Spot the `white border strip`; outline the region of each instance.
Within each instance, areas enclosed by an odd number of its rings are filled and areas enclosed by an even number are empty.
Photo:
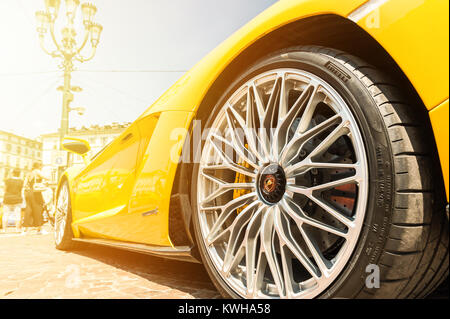
[[[370,0],[358,8],[348,15],[348,19],[352,20],[353,22],[357,23],[363,18],[367,16],[368,14],[377,9],[388,1],[389,0]]]

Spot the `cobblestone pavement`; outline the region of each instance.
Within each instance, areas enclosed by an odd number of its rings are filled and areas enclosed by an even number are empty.
[[[140,298],[178,298],[182,299],[205,298],[220,298],[202,265],[184,262],[173,261],[106,247],[83,244],[78,250],[71,252],[62,252],[54,248],[52,234],[38,235],[33,233],[21,237],[14,233],[0,234],[0,298]],[[448,281],[431,298],[449,298]]]
[[[72,252],[64,252],[54,249],[53,234],[39,235],[33,233],[23,236],[19,236],[15,234],[0,234],[0,298],[161,298],[178,298],[182,299],[203,298],[220,298],[219,294],[210,281],[202,265],[163,259],[116,249],[85,244],[81,245],[80,249]]]

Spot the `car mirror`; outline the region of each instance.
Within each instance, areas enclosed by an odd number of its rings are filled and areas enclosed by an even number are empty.
[[[84,158],[90,150],[90,146],[88,142],[82,139],[71,137],[65,137],[62,142],[62,148],[67,151],[73,153],[80,155]]]

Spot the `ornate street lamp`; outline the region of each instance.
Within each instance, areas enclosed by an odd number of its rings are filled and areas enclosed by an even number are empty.
[[[93,21],[96,13],[98,9],[92,4],[84,2],[81,6],[81,10],[83,19],[84,37],[80,45],[78,47],[76,39],[77,34],[74,25],[74,21],[80,2],[79,0],[65,0],[66,18],[66,24],[61,31],[61,40],[58,42],[54,29],[55,22],[59,15],[61,0],[45,0],[46,11],[36,11],[37,27],[37,31],[39,35],[40,45],[44,52],[55,58],[61,58],[63,62],[59,66],[64,72],[64,86],[57,88],[63,92],[63,103],[60,134],[61,141],[68,132],[69,128],[69,112],[73,110],[82,113],[78,108],[70,108],[70,104],[73,99],[73,92],[80,92],[81,88],[71,86],[71,73],[73,70],[73,60],[84,62],[91,60],[94,56],[99,42],[103,27]],[[54,50],[46,50],[44,41],[46,33],[49,33],[55,48]],[[86,57],[81,54],[89,39],[91,44],[91,53]]]

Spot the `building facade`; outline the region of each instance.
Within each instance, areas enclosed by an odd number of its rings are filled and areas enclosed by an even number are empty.
[[[90,157],[98,152],[126,129],[131,123],[113,123],[110,125],[95,125],[88,127],[83,127],[79,129],[75,128],[71,128],[67,136],[79,138],[88,141],[91,147],[91,152],[87,155]],[[59,133],[51,133],[49,134],[41,135],[42,145],[43,174],[50,178],[53,183],[57,183],[58,173],[58,167],[67,165],[67,152],[63,151],[60,151],[59,142],[60,144]],[[82,157],[74,154],[69,154],[69,165],[83,163]]]
[[[0,130],[0,199],[3,199],[4,189],[4,180],[11,176],[12,171],[16,168],[20,169],[21,173],[21,178],[25,178],[26,175],[31,172],[33,163],[42,161],[42,143],[38,140],[29,139],[18,135]]]

